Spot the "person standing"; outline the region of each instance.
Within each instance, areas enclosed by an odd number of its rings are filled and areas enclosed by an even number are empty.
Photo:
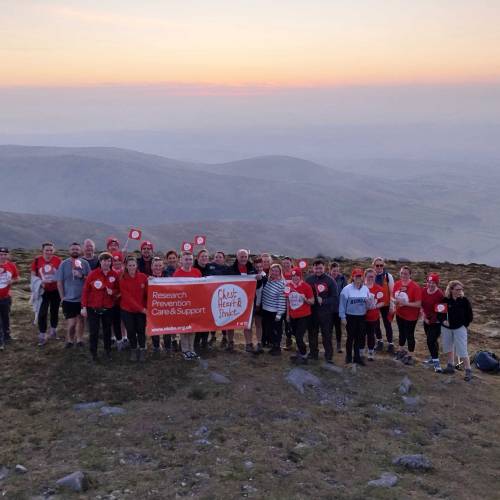
[[[81,302],[82,292],[85,280],[90,272],[90,267],[87,261],[81,258],[81,247],[79,243],[73,242],[69,247],[69,251],[70,257],[62,262],[58,269],[56,274],[57,286],[62,302],[63,313],[67,322],[67,334],[65,347],[69,348],[73,347],[74,343],[79,347],[83,347],[84,321],[81,312]]]
[[[93,240],[89,239],[85,239],[83,243],[83,247],[82,249],[83,253],[82,258],[87,261],[89,265],[91,270],[96,269],[99,265],[99,260],[95,253],[95,244]]]
[[[227,275],[231,274],[230,270],[226,263],[226,254],[220,250],[215,252],[213,260],[209,265],[212,275],[218,276]],[[209,346],[214,346],[216,343],[216,332],[210,332],[210,338],[208,342]],[[221,346],[227,346],[227,334],[226,330],[222,330],[222,337]]]
[[[40,347],[46,344],[48,315],[50,309],[50,338],[56,339],[59,313],[59,307],[61,301],[57,285],[56,273],[62,261],[58,256],[54,255],[54,245],[50,242],[46,242],[42,244],[42,254],[36,257],[31,264],[31,274],[32,284],[34,279],[40,279],[43,291],[41,304],[38,313],[37,320],[39,332],[38,337]]]
[[[380,314],[380,308],[384,306],[384,293],[383,288],[375,283],[375,271],[371,268],[365,269],[365,284],[369,291],[369,299],[367,303],[367,308],[365,320],[365,335],[364,333],[361,349],[364,350],[366,341],[368,348],[368,361],[374,361],[374,351],[376,335],[376,328],[379,324]]]
[[[472,374],[467,345],[467,328],[473,320],[473,312],[469,300],[465,297],[463,284],[457,280],[453,280],[448,283],[443,301],[447,311],[438,313],[438,318],[441,324],[442,340],[443,351],[447,356],[447,366],[442,372],[448,374],[453,374],[455,370],[454,365],[454,357],[456,352],[458,357],[462,359],[465,367],[465,375],[464,380],[468,382],[472,379]]]
[[[291,279],[289,285],[289,292],[287,296],[288,311],[287,314],[292,331],[296,341],[298,351],[297,355],[291,356],[289,360],[301,364],[307,364],[307,348],[303,338],[309,326],[312,312],[311,306],[315,300],[313,290],[309,284],[303,281],[302,276],[302,271],[298,266],[290,271]]]
[[[423,326],[430,355],[429,364],[432,364],[436,373],[442,373],[439,357],[439,339],[441,332],[441,325],[437,317],[437,310],[438,306],[443,300],[444,296],[443,292],[439,288],[439,284],[440,278],[438,273],[430,273],[427,278],[426,282],[426,286],[422,288],[422,302]]]
[[[281,264],[272,264],[269,270],[269,277],[262,290],[262,318],[263,328],[266,338],[270,339],[271,347],[269,354],[276,356],[281,354],[282,323],[282,319],[286,312],[285,281],[283,278]]]
[[[338,301],[335,309],[333,313],[332,338],[333,340],[333,327],[335,328],[336,344],[337,352],[342,354],[342,324],[340,319],[338,307],[338,303],[340,299],[340,294],[342,290],[348,283],[346,277],[341,272],[340,264],[336,262],[332,262],[330,269],[330,276],[334,279],[337,286]]]
[[[102,327],[103,343],[106,357],[109,361],[111,358],[111,336],[113,316],[113,310],[115,298],[118,294],[118,288],[119,274],[112,270],[112,254],[105,252],[100,254],[98,258],[100,266],[90,272],[84,284],[82,292],[81,309],[81,316],[88,319],[90,351],[93,361],[97,361],[99,332]]]
[[[166,277],[172,277],[175,271],[177,270],[179,261],[179,257],[176,251],[174,250],[170,250],[166,253],[164,262],[165,266]]]
[[[308,335],[310,351],[308,355],[309,359],[317,360],[319,357],[319,347],[318,337],[321,330],[322,342],[325,353],[325,359],[327,363],[333,363],[332,326],[333,313],[338,307],[338,296],[336,284],[332,277],[325,273],[325,264],[322,259],[318,259],[313,262],[313,275],[309,276],[306,281],[313,289],[315,300],[312,310],[312,317]]]
[[[422,294],[420,286],[411,279],[411,269],[407,266],[403,266],[400,270],[400,279],[394,283],[393,293],[396,309],[396,320],[399,332],[399,350],[395,357],[407,365],[414,365],[413,355],[415,348],[415,330],[420,311]],[[405,350],[405,344],[408,348],[408,351]]]
[[[194,263],[194,259],[192,254],[188,252],[183,252],[181,258],[181,267],[174,272],[173,277],[194,278],[201,278],[202,276],[201,272],[197,269],[193,267]],[[199,356],[195,351],[194,347],[195,333],[182,333],[180,336],[180,341],[182,353],[185,360],[194,360],[199,358]]]
[[[19,274],[16,265],[9,260],[9,249],[5,247],[0,247],[0,350],[4,350],[4,344],[11,340],[10,323],[10,315],[12,300],[10,292],[11,286],[14,283],[19,280]]]
[[[384,304],[380,309],[380,315],[383,322],[388,344],[387,348],[387,352],[391,354],[395,352],[393,341],[393,333],[392,322],[393,310],[391,310],[391,297],[393,296],[394,280],[393,276],[385,270],[385,263],[383,257],[377,257],[373,259],[372,266],[376,273],[375,279],[375,283],[383,288],[384,296]],[[376,328],[376,339],[377,337],[376,351],[383,351],[384,346],[381,329],[380,320]]]
[[[354,268],[351,274],[352,282],[343,289],[340,296],[339,314],[346,327],[347,336],[346,345],[346,353],[345,362],[348,364],[353,362],[360,365],[365,365],[364,361],[361,355],[361,349],[366,327],[365,322],[368,302],[369,300],[369,289],[363,283],[363,278],[364,274],[361,268]]]
[[[121,318],[120,297],[118,296],[114,298],[114,303],[112,311],[112,344],[116,344],[117,351],[125,350],[128,346],[128,340],[125,326]],[[125,267],[123,260],[123,256],[122,252],[118,251],[112,253],[112,270],[117,274],[120,279],[123,274]]]
[[[130,361],[144,362],[146,355],[146,338],[145,334],[147,306],[147,289],[148,279],[146,275],[139,272],[136,258],[132,256],[128,256],[126,260],[124,272],[119,280],[119,285],[121,317],[127,331],[127,335],[130,346]]]
[[[151,276],[152,272],[151,268],[153,259],[153,245],[151,241],[146,240],[141,243],[140,249],[141,253],[141,257],[137,261],[138,267],[138,271],[148,276]]]
[[[285,256],[281,261],[282,268],[283,272],[283,277],[286,282],[290,282],[292,277],[292,271],[293,265],[291,257]],[[285,350],[291,350],[293,347],[293,336],[290,322],[289,322],[287,314],[284,319],[284,327],[286,342],[285,346]]]

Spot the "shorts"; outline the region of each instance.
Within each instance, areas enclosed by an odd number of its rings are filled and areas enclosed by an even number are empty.
[[[63,301],[62,304],[62,308],[65,319],[70,319],[75,318],[80,315],[81,311],[81,303],[79,302],[75,302]]]
[[[442,325],[441,330],[441,335],[443,352],[446,353],[454,352],[461,358],[468,357],[467,342],[467,330],[465,326],[463,326],[457,329],[450,329]]]

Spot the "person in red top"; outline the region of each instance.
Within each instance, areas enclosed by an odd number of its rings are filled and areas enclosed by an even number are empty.
[[[192,254],[188,252],[183,252],[181,258],[181,267],[174,272],[173,277],[201,278],[202,275],[199,269],[193,267],[194,262],[194,258]],[[184,333],[180,335],[180,340],[181,348],[184,359],[189,360],[194,360],[199,358],[194,349],[194,343],[195,333]]]
[[[56,273],[62,261],[58,256],[54,255],[54,243],[46,242],[42,244],[42,254],[36,257],[32,263],[31,270],[32,286],[34,279],[41,279],[41,286],[44,290],[42,296],[42,300],[38,314],[39,342],[39,346],[44,346],[46,339],[48,313],[50,308],[50,337],[56,339],[57,335],[56,331],[58,324],[58,320],[59,308],[61,300],[57,286]]]
[[[287,297],[287,321],[289,322],[292,333],[295,337],[298,350],[298,354],[290,357],[291,361],[302,364],[307,364],[307,350],[306,345],[303,339],[309,324],[310,318],[312,313],[311,306],[315,302],[314,293],[312,287],[302,279],[302,271],[298,266],[290,271],[291,281],[286,283],[285,290]]]
[[[111,269],[112,263],[112,254],[105,252],[100,254],[98,259],[100,266],[94,270],[87,276],[82,292],[81,305],[81,317],[88,318],[90,350],[93,361],[97,361],[98,342],[100,326],[102,323],[103,341],[104,347],[107,359],[111,359],[111,339],[112,317],[115,298],[118,294],[118,288],[119,274]]]
[[[147,289],[148,280],[147,276],[137,270],[137,261],[135,257],[129,256],[126,260],[124,273],[119,280],[119,289],[121,297],[120,301],[121,315],[122,321],[124,322],[131,350],[130,355],[130,360],[133,361],[145,362],[146,341],[145,332],[146,323]]]
[[[112,309],[112,339],[111,337],[112,344],[116,343],[117,350],[120,351],[128,347],[128,340],[125,326],[121,318],[120,299],[119,295],[114,297],[114,305]],[[123,260],[123,254],[120,250],[112,253],[112,270],[117,273],[119,277],[121,277],[125,268]]]
[[[281,260],[283,274],[283,278],[287,281],[291,281],[292,277],[292,259],[287,256]],[[293,341],[292,337],[293,333],[289,322],[285,317],[284,325],[285,335],[286,337],[285,350],[291,350],[293,347]]]
[[[362,342],[361,349],[364,350],[366,341],[368,348],[368,360],[373,362],[374,356],[375,340],[380,317],[380,309],[386,304],[384,289],[375,283],[375,279],[376,273],[374,269],[369,268],[365,270],[365,284],[369,290],[369,300],[367,306],[367,310],[365,318],[365,334]]]
[[[9,260],[9,249],[5,247],[0,247],[0,350],[4,350],[4,343],[11,340],[10,331],[10,313],[12,301],[10,293],[10,288],[12,283],[17,281],[19,277],[18,271],[16,265]]]
[[[111,236],[107,238],[106,243],[106,247],[108,252],[112,254],[115,252],[119,252],[120,250],[120,245],[119,241],[116,237],[112,236]]]
[[[443,302],[444,296],[443,292],[439,287],[440,278],[438,273],[430,273],[427,278],[426,282],[426,286],[422,288],[422,303],[423,323],[424,331],[426,335],[427,345],[431,356],[427,363],[432,364],[436,373],[441,373],[442,369],[440,365],[439,356],[439,344],[438,340],[441,333],[441,323],[438,321],[436,309],[437,305]]]
[[[407,266],[403,266],[400,270],[400,280],[395,282],[393,292],[393,298],[396,308],[396,317],[399,333],[399,350],[396,354],[396,359],[401,360],[404,364],[411,365],[415,363],[412,355],[415,349],[415,329],[419,316],[421,305],[421,289],[419,285],[411,280],[411,269]],[[404,348],[406,342],[408,345],[408,352]]]

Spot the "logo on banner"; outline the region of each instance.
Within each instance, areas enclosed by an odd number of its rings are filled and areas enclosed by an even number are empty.
[[[192,243],[188,242],[183,242],[181,247],[183,252],[193,252],[193,247]]]
[[[130,229],[128,237],[133,240],[140,240],[142,236],[142,232],[140,229],[136,229],[132,228],[133,229]]]
[[[202,235],[197,235],[196,237],[195,235],[194,241],[196,245],[203,246],[206,244],[206,237]]]
[[[212,295],[211,306],[212,315],[215,323],[218,326],[223,326],[232,322],[242,315],[243,315],[247,308],[248,300],[246,292],[240,287],[234,284],[225,284],[218,287]]]

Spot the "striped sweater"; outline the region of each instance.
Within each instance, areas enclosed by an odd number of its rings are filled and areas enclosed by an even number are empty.
[[[262,309],[271,312],[275,312],[278,314],[283,315],[286,311],[286,297],[284,293],[285,287],[285,280],[278,280],[276,281],[267,281],[262,290]]]

